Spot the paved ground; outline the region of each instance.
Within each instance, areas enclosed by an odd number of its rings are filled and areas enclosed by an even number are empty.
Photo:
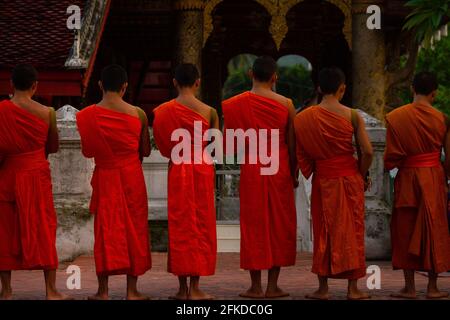
[[[239,299],[238,294],[247,288],[249,281],[247,272],[239,269],[239,254],[231,253],[222,253],[218,255],[217,271],[215,276],[203,278],[201,282],[203,289],[221,299]],[[96,278],[93,257],[80,257],[74,262],[67,264],[62,264],[58,273],[58,288],[77,299],[84,299],[96,291]],[[140,278],[139,286],[141,291],[155,299],[165,299],[177,290],[177,278],[166,272],[167,253],[153,253],[153,269]],[[287,299],[304,299],[305,294],[316,289],[316,277],[310,272],[311,260],[311,254],[298,254],[296,266],[283,269],[280,278],[280,286],[292,295]],[[13,275],[13,287],[15,294],[14,299],[44,299],[42,271],[15,271]],[[381,269],[381,290],[371,290],[373,299],[389,299],[389,295],[402,287],[402,271],[393,271],[389,262],[372,262],[367,265],[378,265]],[[81,290],[67,290],[66,285],[66,280],[68,276],[65,271],[69,264],[75,264],[81,268]],[[115,276],[110,279],[110,294],[112,299],[123,299],[125,287],[125,276]],[[330,287],[333,299],[345,299],[346,293],[346,280],[330,280]],[[425,293],[427,278],[417,273],[416,278],[420,298],[423,299]],[[443,290],[450,291],[450,277],[442,277],[439,284]],[[366,279],[360,283],[362,288],[366,287]]]

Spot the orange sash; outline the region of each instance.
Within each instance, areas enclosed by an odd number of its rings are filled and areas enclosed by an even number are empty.
[[[441,165],[440,158],[440,152],[433,152],[431,153],[425,153],[407,157],[403,164],[402,163],[402,168],[427,168],[438,167]]]
[[[315,163],[316,166],[315,171],[318,177],[330,179],[348,176],[352,176],[358,174],[357,161],[352,155],[343,155],[332,158],[323,160],[317,160]]]

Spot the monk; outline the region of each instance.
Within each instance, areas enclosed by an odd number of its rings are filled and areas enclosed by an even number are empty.
[[[215,273],[217,245],[216,240],[215,181],[215,170],[210,157],[196,154],[194,150],[197,146],[202,153],[207,145],[207,141],[198,143],[192,139],[197,133],[202,138],[209,128],[219,129],[219,121],[216,111],[196,98],[196,94],[200,86],[199,72],[194,64],[181,64],[176,68],[173,83],[178,92],[177,98],[161,105],[154,110],[153,132],[156,143],[162,155],[170,159],[168,174],[168,219],[169,241],[168,271],[179,277],[179,291],[170,299],[185,300],[209,300],[213,297],[199,289],[199,281],[201,276],[209,276]],[[188,153],[192,150],[191,155],[183,159],[176,159],[179,154],[173,151],[179,140],[173,138],[178,129],[188,132],[191,138],[187,143],[188,150],[182,151]],[[196,124],[201,127],[196,128]],[[188,277],[190,282],[188,287]]]
[[[57,152],[59,147],[55,110],[32,100],[37,88],[37,71],[30,65],[22,64],[17,66],[13,69],[11,82],[14,92],[12,99],[0,102],[0,275],[2,286],[0,299],[12,299],[11,276],[11,270],[44,270],[46,293],[46,299],[51,300],[69,299],[67,296],[58,292],[55,285],[58,258],[55,244],[56,238],[57,219],[53,201],[52,186],[49,164],[47,160],[48,155]]]
[[[81,138],[83,156],[95,159],[95,168],[91,183],[93,190],[89,211],[95,216],[95,243],[94,250],[96,270],[99,285],[97,294],[88,299],[95,300],[108,300],[108,278],[112,275],[127,274],[127,300],[144,300],[149,299],[137,290],[137,279],[151,268],[148,222],[148,199],[141,162],[143,158],[149,156],[151,151],[147,117],[143,110],[126,103],[123,99],[128,84],[126,71],[118,65],[109,65],[102,71],[99,85],[103,93],[103,98],[98,104],[87,107],[77,114],[77,123]]]
[[[450,170],[450,158],[447,154],[450,150],[450,140],[446,116],[431,106],[436,98],[438,85],[436,76],[430,73],[424,72],[416,75],[413,82],[412,88],[414,95],[414,102],[394,110],[386,116],[387,134],[385,157],[385,169],[390,170],[395,168],[399,170],[395,179],[394,187],[395,193],[391,225],[392,257],[393,269],[403,269],[406,287],[393,297],[416,299],[416,292],[414,275],[415,271],[424,271],[429,273],[429,279],[427,297],[431,299],[446,298],[448,293],[439,291],[437,284],[437,275],[450,269],[450,239],[447,220],[447,188],[446,183]],[[441,152],[444,147],[446,156],[445,169],[441,163]]]
[[[312,272],[318,276],[319,286],[317,291],[306,296],[307,298],[324,300],[329,299],[328,278],[348,279],[348,299],[353,300],[366,299],[370,297],[358,289],[357,281],[366,275],[364,239],[365,185],[369,182],[365,179],[373,157],[373,151],[365,129],[364,121],[358,113],[340,103],[346,89],[344,72],[336,68],[326,68],[319,73],[319,83],[323,98],[320,104],[308,108],[297,115],[295,121],[298,165],[305,178],[312,177],[311,212],[312,216],[314,244]],[[351,141],[355,134],[361,149],[361,157],[358,162],[354,156],[355,150]]]
[[[276,62],[270,57],[258,57],[249,73],[253,83],[252,89],[229,99],[223,102],[223,110],[225,131],[241,129],[258,133],[268,130],[269,139],[260,139],[258,148],[271,149],[272,139],[277,140],[279,147],[267,153],[279,161],[278,170],[271,174],[262,174],[264,169],[267,165],[263,164],[259,155],[252,154],[250,144],[253,143],[246,138],[244,150],[234,150],[226,140],[225,153],[229,155],[235,153],[245,153],[246,162],[241,164],[240,189],[241,268],[249,271],[251,279],[251,287],[239,295],[248,298],[276,298],[289,296],[277,285],[281,267],[294,265],[296,260],[296,212],[294,194],[294,189],[298,184],[296,177],[295,144],[295,138],[293,122],[295,115],[295,109],[291,100],[274,92],[273,89],[277,80],[277,69]],[[268,278],[267,289],[263,291],[261,281],[261,270],[268,270]],[[270,136],[278,130],[278,135]],[[257,161],[249,161],[256,156]]]

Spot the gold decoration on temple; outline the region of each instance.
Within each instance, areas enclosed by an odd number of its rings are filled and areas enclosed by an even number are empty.
[[[206,4],[204,10],[204,17],[203,38],[203,47],[205,44],[213,30],[213,23],[212,12],[217,5],[223,1],[224,0],[208,0]]]
[[[253,0],[262,5],[272,17],[271,24],[269,30],[273,38],[278,49],[280,49],[281,44],[288,31],[286,16],[290,9],[296,5],[304,1],[305,0]],[[343,31],[345,37],[351,49],[352,45],[352,0],[325,0],[339,8],[343,13],[345,17],[345,21]],[[225,0],[209,0],[205,3],[204,12],[203,45],[207,44],[206,42],[213,30],[213,22],[212,13],[215,7]]]
[[[174,9],[177,10],[203,10],[205,6],[205,2],[207,1],[201,0],[176,0],[174,4]]]
[[[286,35],[288,31],[288,28],[286,20],[286,15],[291,8],[304,0],[254,0],[264,6],[272,17],[271,24],[269,30],[273,38],[278,49],[280,49],[281,44]]]

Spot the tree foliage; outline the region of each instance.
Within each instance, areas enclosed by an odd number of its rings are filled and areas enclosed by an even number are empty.
[[[432,43],[432,39],[435,33],[441,26],[444,21],[450,14],[450,0],[411,0],[404,4],[408,7],[412,8],[412,12],[408,16],[404,28],[406,30],[414,30],[416,33],[416,39],[426,47],[429,47]]]
[[[438,91],[438,95],[435,106],[448,115],[450,115],[450,71],[449,67],[450,55],[450,37],[446,37],[437,43],[434,50],[430,49],[424,49],[420,51],[417,67],[417,71],[429,71],[434,73],[437,75],[440,86]]]

